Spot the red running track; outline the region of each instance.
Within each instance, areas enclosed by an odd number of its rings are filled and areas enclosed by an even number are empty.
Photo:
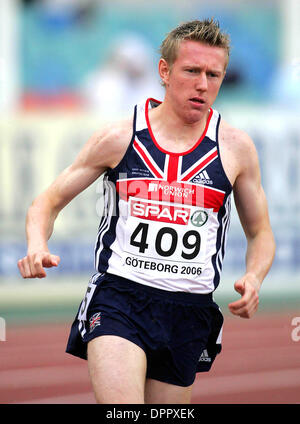
[[[223,333],[223,349],[209,373],[198,374],[193,391],[192,403],[214,404],[291,404],[300,403],[300,341],[292,341],[292,319],[298,314],[291,312],[277,314],[273,313],[269,315],[258,314],[249,320],[226,316]],[[0,342],[0,404],[27,403],[60,404],[95,403],[88,375],[87,362],[64,353],[70,324],[44,324],[46,325],[8,328],[5,342]]]

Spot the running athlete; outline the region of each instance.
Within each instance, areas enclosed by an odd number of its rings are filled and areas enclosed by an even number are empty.
[[[133,117],[100,130],[88,141],[71,166],[61,173],[49,188],[35,199],[28,212],[26,229],[28,244],[27,256],[17,263],[23,278],[46,277],[45,267],[58,266],[60,258],[48,250],[47,242],[51,235],[57,214],[74,198],[104,173],[105,204],[95,247],[96,273],[91,277],[85,297],[81,303],[69,337],[67,352],[88,360],[89,371],[97,403],[190,403],[192,386],[197,372],[208,371],[221,348],[222,314],[211,296],[219,284],[230,214],[230,200],[232,191],[247,241],[246,272],[235,282],[234,288],[242,297],[229,304],[229,309],[236,317],[251,318],[258,308],[259,290],[273,260],[275,245],[269,219],[266,198],[261,184],[258,158],[254,144],[248,135],[226,123],[212,107],[224,78],[229,58],[229,40],[213,19],[185,23],[171,31],[161,45],[159,73],[166,92],[163,101],[150,99],[135,108]]]

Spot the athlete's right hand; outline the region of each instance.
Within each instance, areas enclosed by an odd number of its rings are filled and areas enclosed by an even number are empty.
[[[48,251],[38,251],[40,252],[30,254],[29,252],[26,256],[18,261],[18,267],[21,274],[23,278],[42,278],[46,277],[46,273],[43,267],[48,268],[55,266],[59,266],[58,265],[60,261],[60,257],[52,254]]]

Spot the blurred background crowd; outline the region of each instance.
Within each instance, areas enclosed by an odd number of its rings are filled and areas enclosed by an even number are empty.
[[[223,30],[230,34],[232,49],[228,72],[215,106],[229,123],[248,132],[255,142],[260,158],[263,185],[268,198],[271,219],[277,243],[277,255],[266,287],[284,293],[288,288],[299,294],[300,248],[300,0],[210,0],[163,0],[157,1],[133,0],[1,0],[0,5],[0,240],[0,282],[14,283],[23,281],[18,275],[17,260],[27,254],[24,229],[26,212],[34,197],[49,185],[59,172],[71,163],[89,136],[107,121],[111,121],[131,113],[135,104],[148,97],[163,99],[164,94],[158,76],[159,45],[168,31],[184,21],[212,17],[218,19]],[[84,284],[93,272],[93,251],[101,202],[101,186],[98,181],[69,205],[59,217],[50,244],[53,253],[61,255],[62,261],[58,268],[50,271],[50,278],[80,276]],[[225,277],[239,276],[244,266],[245,248],[244,235],[234,210],[224,266]]]

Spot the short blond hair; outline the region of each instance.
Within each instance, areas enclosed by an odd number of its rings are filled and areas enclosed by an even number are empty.
[[[180,43],[184,40],[189,40],[198,41],[208,45],[223,48],[227,53],[227,60],[225,68],[227,67],[230,53],[230,40],[229,35],[221,31],[219,22],[212,18],[210,19],[206,19],[201,21],[197,20],[186,22],[178,26],[167,34],[160,47],[161,58],[163,58],[171,67],[176,59]]]

